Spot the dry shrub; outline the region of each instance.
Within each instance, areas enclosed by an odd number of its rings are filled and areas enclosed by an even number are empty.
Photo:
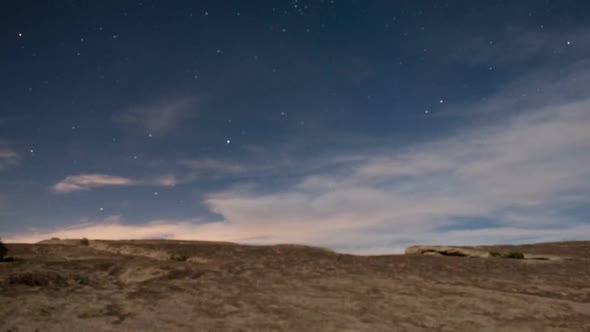
[[[4,256],[8,253],[8,249],[4,246],[0,238],[0,260],[1,262],[4,258]]]

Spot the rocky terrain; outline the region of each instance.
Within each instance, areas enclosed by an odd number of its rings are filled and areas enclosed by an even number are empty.
[[[406,255],[358,256],[339,254],[325,249],[293,245],[247,246],[230,243],[183,241],[88,241],[55,239],[36,244],[5,244],[14,262],[0,262],[0,331],[324,331],[590,331],[590,242],[570,242],[509,246],[477,247],[412,247]],[[504,258],[505,253],[523,253],[523,259]]]

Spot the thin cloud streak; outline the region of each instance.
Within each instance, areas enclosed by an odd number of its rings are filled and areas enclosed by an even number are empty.
[[[102,187],[117,187],[140,186],[157,186],[170,187],[179,184],[179,181],[172,175],[166,175],[152,179],[143,179],[137,180],[123,177],[104,174],[79,174],[81,175],[68,176],[61,181],[52,186],[52,190],[56,193],[68,193],[78,191],[86,191]]]
[[[138,129],[150,134],[167,134],[175,131],[180,124],[197,116],[199,112],[199,107],[202,101],[201,97],[192,96],[174,97],[163,98],[149,103],[132,106],[123,112],[113,115],[113,121],[120,124]]]
[[[17,153],[11,150],[4,150],[0,149],[0,170],[3,170],[15,165],[17,165],[20,159],[20,155]]]
[[[99,187],[112,186],[128,186],[134,184],[133,180],[127,178],[102,174],[80,174],[82,175],[69,176],[53,186],[54,193],[67,193],[75,191],[88,190]]]

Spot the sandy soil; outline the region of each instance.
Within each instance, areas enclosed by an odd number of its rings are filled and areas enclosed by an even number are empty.
[[[43,244],[6,244],[15,261],[0,263],[0,331],[315,331],[590,331],[590,242],[563,242],[510,247],[476,247],[477,250],[520,251],[526,254],[570,257],[566,260],[518,260],[502,258],[478,258],[419,255],[357,256],[338,254],[325,249],[291,245],[271,246],[244,246],[228,243],[168,241],[90,241],[90,246],[80,245],[79,241],[49,241]]]

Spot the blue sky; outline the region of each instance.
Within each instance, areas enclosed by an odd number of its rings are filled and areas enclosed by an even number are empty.
[[[413,243],[466,244],[513,243],[587,239],[590,186],[590,27],[587,20],[590,8],[584,1],[453,1],[315,1],[199,1],[195,2],[135,1],[106,2],[100,5],[78,2],[0,4],[0,71],[6,79],[0,80],[0,236],[7,241],[31,242],[54,236],[114,239],[149,238],[220,240],[257,244],[298,243],[328,247],[343,252],[374,254],[396,252]]]

